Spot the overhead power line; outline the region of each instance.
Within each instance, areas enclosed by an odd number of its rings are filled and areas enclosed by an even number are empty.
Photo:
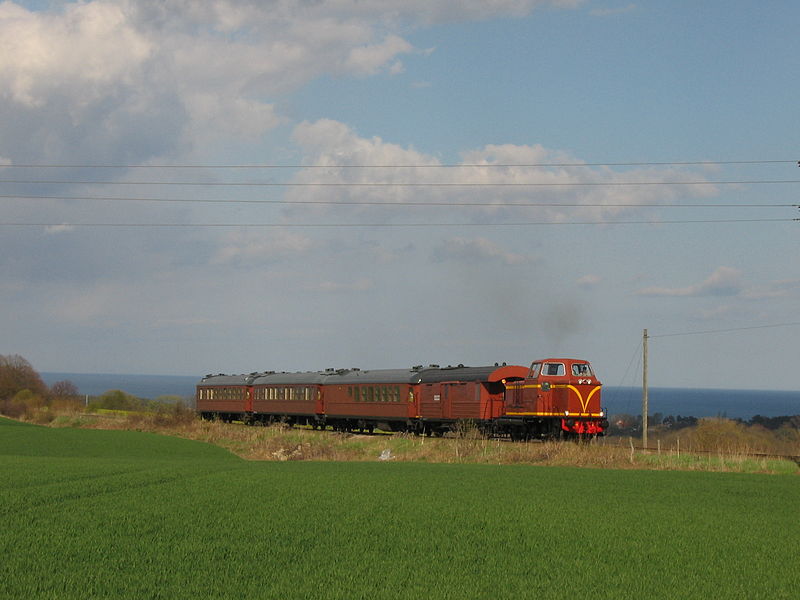
[[[0,227],[90,228],[98,227],[119,228],[284,228],[417,228],[440,227],[479,227],[484,228],[503,227],[552,226],[646,225],[733,223],[782,222],[800,221],[800,219],[777,219],[714,219],[692,220],[648,220],[614,221],[572,221],[564,222],[542,221],[527,221],[496,223],[456,223],[452,222],[440,223],[425,222],[419,223],[259,223],[255,222],[233,223],[129,223],[113,222],[91,223],[0,222]]]
[[[625,207],[636,208],[667,208],[671,207],[680,208],[800,208],[800,204],[796,203],[654,203],[647,204],[627,203],[593,203],[501,202],[428,201],[408,201],[396,202],[374,201],[300,200],[268,199],[225,199],[141,197],[95,196],[67,196],[59,195],[47,196],[15,195],[8,195],[0,195],[0,199],[43,200],[78,200],[124,202],[186,203],[237,204],[323,205],[370,206],[398,207],[415,206],[448,207],[452,206],[465,207],[490,207],[555,208],[621,208]]]
[[[704,330],[692,331],[688,332],[648,335],[648,338],[654,338],[671,337],[696,335],[722,333],[760,329],[774,328],[796,326],[800,326],[800,322],[787,322],[789,323],[769,324],[765,325],[730,328],[724,329]]]
[[[678,181],[560,182],[260,182],[256,181],[242,182],[204,182],[182,181],[129,181],[77,180],[10,180],[0,180],[0,184],[37,185],[78,185],[165,186],[222,187],[435,187],[588,187],[592,186],[605,187],[643,186],[734,185],[793,184],[800,183],[800,180],[712,180]]]
[[[498,168],[575,168],[607,166],[611,167],[624,166],[713,166],[736,165],[763,165],[800,164],[796,159],[782,159],[778,160],[740,160],[718,161],[707,160],[689,161],[638,161],[616,162],[556,162],[524,163],[410,164],[272,164],[265,163],[239,164],[65,164],[32,163],[0,165],[0,168],[42,168],[53,169],[57,168],[80,169],[96,168],[101,169],[363,169],[386,168],[407,169]]]

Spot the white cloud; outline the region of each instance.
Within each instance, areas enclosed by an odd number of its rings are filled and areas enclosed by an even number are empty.
[[[151,158],[186,154],[217,139],[255,139],[276,127],[284,119],[275,106],[284,95],[325,74],[365,77],[384,72],[394,76],[405,71],[401,56],[418,51],[401,35],[419,26],[503,16],[524,16],[542,5],[569,9],[580,3],[573,0],[416,0],[400,3],[388,0],[334,0],[322,2],[223,0],[207,3],[187,1],[90,0],[85,2],[55,3],[56,9],[33,11],[8,0],[0,5],[0,155],[17,162],[83,158],[84,162],[140,162]]]
[[[353,292],[363,292],[368,291],[374,287],[374,282],[368,278],[361,278],[350,282],[326,280],[307,284],[307,290],[328,293]]]
[[[674,168],[640,168],[619,172],[606,167],[571,167],[554,165],[579,164],[584,162],[564,151],[545,148],[540,145],[488,145],[462,153],[461,167],[436,168],[443,165],[437,158],[416,150],[385,141],[379,137],[363,138],[344,123],[328,119],[298,124],[292,136],[311,165],[332,167],[328,170],[316,168],[300,172],[293,182],[304,184],[328,183],[334,185],[298,188],[288,192],[288,198],[351,202],[380,202],[390,205],[409,203],[451,204],[457,209],[458,221],[477,223],[491,220],[547,222],[591,221],[610,222],[621,215],[654,203],[667,203],[680,197],[715,194],[714,186],[684,185],[676,192],[675,186],[652,185],[659,182],[702,181],[704,175]],[[373,216],[378,214],[376,207],[351,209],[350,214]],[[398,212],[391,213],[384,209],[380,216],[385,220],[395,219]],[[508,204],[535,205],[528,208],[502,206]],[[425,219],[434,213],[429,209],[420,215]],[[440,209],[441,214],[454,214],[452,209]],[[485,206],[466,208],[466,202]],[[336,207],[337,216],[343,214],[342,207]],[[626,185],[646,181],[648,185]],[[374,165],[370,168],[351,168],[364,165]]]
[[[740,270],[724,266],[720,266],[702,282],[683,287],[672,288],[655,286],[642,289],[637,292],[638,295],[655,296],[681,296],[685,297],[708,296],[736,296],[741,294],[745,289],[742,279],[742,274]]]
[[[602,279],[599,275],[593,274],[589,274],[579,278],[576,282],[579,286],[586,288],[590,288],[595,287],[601,283]]]
[[[291,258],[304,255],[312,248],[313,242],[307,237],[284,230],[268,228],[251,231],[238,231],[227,234],[223,240],[220,248],[211,260],[211,264],[224,264],[233,262],[242,263],[261,263],[273,261],[279,258]]]
[[[154,49],[152,42],[130,22],[123,3],[95,2],[68,5],[61,14],[31,12],[11,2],[5,2],[0,5],[0,81],[6,97],[10,100],[28,107],[43,107],[56,92],[71,98],[73,108],[84,106],[104,97],[120,85],[129,85],[137,78],[137,72],[150,56]]]
[[[66,224],[62,224],[60,225],[56,225],[45,227],[45,234],[56,234],[73,231],[75,229],[73,226]]]
[[[709,309],[704,309],[699,312],[701,318],[705,320],[715,320],[721,318],[727,317],[736,312],[736,310],[730,305],[724,304],[722,305],[716,306]]]
[[[323,74],[366,76],[385,70],[392,75],[403,71],[399,56],[413,50],[411,44],[395,33],[379,31],[375,20],[354,7],[337,14],[324,5],[301,5],[297,3],[216,2],[206,5],[180,1],[156,3],[127,0],[96,0],[65,4],[62,11],[30,11],[10,1],[0,4],[0,129],[0,155],[17,162],[82,158],[86,162],[138,162],[154,157],[184,153],[216,139],[255,139],[279,125],[284,117],[276,112],[273,100]]]
[[[51,298],[46,302],[49,306],[47,314],[55,317],[61,321],[74,324],[89,325],[113,326],[119,313],[119,307],[129,305],[129,289],[123,284],[107,282],[99,282],[87,286],[81,287],[62,288],[56,297]]]
[[[800,280],[781,280],[769,282],[762,285],[752,287],[743,292],[743,297],[748,299],[759,300],[772,298],[787,297],[800,291]]]
[[[412,50],[412,46],[405,40],[396,35],[390,35],[380,43],[360,47],[352,49],[344,62],[345,71],[360,75],[374,75],[384,66],[390,63],[398,54],[407,53]],[[392,74],[402,73],[402,63],[396,62],[389,67]]]
[[[472,239],[460,237],[455,237],[443,241],[434,250],[433,257],[438,261],[444,261],[449,260],[469,263],[486,262],[497,262],[508,265],[517,265],[535,262],[533,258],[520,254],[505,251],[492,241],[482,237]]]
[[[638,7],[635,3],[630,3],[623,6],[600,8],[594,9],[589,11],[590,15],[596,16],[605,17],[637,11]]]
[[[739,269],[723,266],[719,266],[714,272],[701,282],[681,287],[673,287],[651,286],[637,291],[637,295],[650,296],[681,297],[736,297],[747,300],[760,300],[787,297],[800,290],[800,280],[783,280],[754,284],[747,284],[743,279],[743,274]],[[704,318],[713,313],[703,313]],[[722,306],[712,311],[723,310]],[[729,311],[729,306],[724,308]]]

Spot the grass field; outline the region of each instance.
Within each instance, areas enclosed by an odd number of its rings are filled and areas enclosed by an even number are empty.
[[[548,467],[376,462],[247,462],[215,446],[146,433],[43,428],[0,419],[0,598],[572,598],[584,596],[596,598],[793,598],[800,587],[800,526],[797,519],[800,479],[793,475],[775,476],[720,473],[603,470]]]

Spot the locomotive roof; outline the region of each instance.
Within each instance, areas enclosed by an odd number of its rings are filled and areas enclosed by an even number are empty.
[[[517,377],[521,378],[526,376],[528,371],[528,367],[514,366],[491,366],[469,367],[461,365],[456,367],[436,368],[431,368],[423,370],[421,380],[422,383],[433,383],[451,381],[498,381],[506,378]]]
[[[537,359],[531,362],[534,363],[557,362],[566,362],[571,363],[575,362],[580,363],[589,363],[590,361],[584,359],[568,358],[562,357],[560,358],[551,358]]]

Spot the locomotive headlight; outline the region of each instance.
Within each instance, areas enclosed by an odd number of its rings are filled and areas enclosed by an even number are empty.
[[[564,411],[565,416],[569,416],[569,411],[567,410]]]
[[[600,418],[601,417],[605,416],[605,413],[602,409],[599,414]]]

